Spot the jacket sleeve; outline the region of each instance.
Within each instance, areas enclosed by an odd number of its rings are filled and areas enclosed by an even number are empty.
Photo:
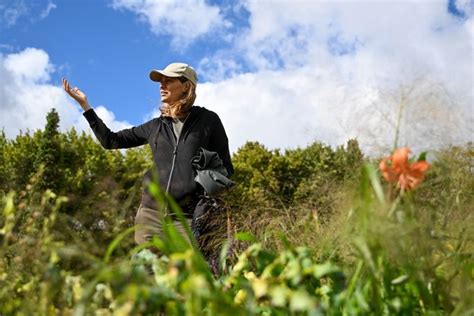
[[[106,149],[114,149],[135,147],[146,144],[151,131],[153,120],[138,126],[116,132],[112,132],[98,116],[94,110],[91,109],[83,113],[95,135],[101,144]]]
[[[223,125],[220,119],[217,114],[213,113],[214,117],[212,121],[209,148],[209,150],[217,152],[222,160],[224,165],[228,172],[229,177],[234,173],[234,169],[231,160],[228,143],[228,139]]]

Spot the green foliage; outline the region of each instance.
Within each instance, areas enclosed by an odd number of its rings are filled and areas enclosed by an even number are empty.
[[[62,134],[57,131],[57,114],[51,111],[45,131],[22,134],[11,140],[0,134],[0,315],[94,314],[109,315],[165,314],[170,315],[388,315],[437,314],[470,315],[474,310],[473,262],[474,152],[472,144],[444,149],[432,154],[432,166],[424,182],[416,191],[400,193],[394,186],[383,182],[375,166],[366,161],[355,139],[335,149],[320,143],[286,151],[270,150],[257,143],[247,143],[233,156],[237,186],[222,196],[222,211],[209,220],[214,235],[205,236],[206,250],[202,240],[188,244],[169,221],[165,222],[164,236],[136,248],[131,237],[134,213],[139,204],[142,174],[151,167],[151,152],[145,148],[123,151],[105,151],[89,136],[72,130]],[[166,198],[155,183],[150,189],[162,203]],[[216,269],[210,259],[221,258]],[[179,213],[173,200],[169,204]]]
[[[62,187],[61,171],[57,168],[61,165],[62,155],[62,149],[59,140],[59,133],[58,129],[59,125],[59,115],[53,108],[47,115],[47,121],[44,132],[40,135],[39,147],[35,158],[34,165],[38,171],[38,180],[36,183],[39,191],[49,189],[58,193],[58,189]]]
[[[335,149],[323,144],[316,142],[305,148],[287,150],[283,153],[277,150],[271,151],[257,143],[248,143],[237,151],[232,160],[236,170],[234,179],[238,185],[231,191],[225,194],[224,199],[232,211],[234,226],[242,230],[248,230],[258,237],[267,248],[280,249],[284,246],[278,236],[283,233],[293,244],[303,244],[316,247],[321,258],[333,258],[338,255],[329,243],[322,245],[322,236],[313,234],[314,232],[331,235],[327,230],[322,231],[321,226],[328,222],[337,215],[338,210],[352,198],[364,158],[356,140],[350,140],[345,147],[341,146]]]
[[[5,134],[3,130],[2,130],[0,134],[0,188],[2,188],[6,187],[7,182],[11,180],[8,179],[12,179],[12,175],[11,173],[12,169],[10,166],[10,162],[8,154],[6,151],[7,147],[7,142],[8,142]]]

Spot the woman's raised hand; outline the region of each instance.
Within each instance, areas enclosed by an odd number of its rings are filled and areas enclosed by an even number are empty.
[[[68,93],[68,95],[72,97],[73,99],[77,101],[83,110],[86,111],[90,109],[90,106],[88,102],[86,94],[83,92],[77,87],[71,88],[66,78],[62,78],[62,82],[64,90]]]

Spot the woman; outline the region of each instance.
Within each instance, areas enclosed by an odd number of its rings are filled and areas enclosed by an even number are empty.
[[[223,126],[217,114],[202,107],[194,105],[196,95],[197,75],[192,67],[183,63],[172,63],[162,70],[152,70],[149,75],[151,80],[160,83],[161,109],[161,116],[138,126],[116,132],[112,132],[97,115],[89,104],[85,93],[76,87],[71,88],[67,80],[63,78],[63,87],[66,92],[79,103],[94,133],[104,148],[109,149],[128,148],[149,144],[151,148],[159,183],[163,190],[169,193],[181,207],[189,225],[195,212],[203,213],[203,209],[209,205],[203,196],[204,191],[194,180],[194,172],[191,161],[201,147],[218,154],[229,176],[234,172],[230,157],[227,137]],[[136,228],[135,235],[135,240],[138,244],[151,240],[153,235],[161,236],[161,220],[167,210],[159,207],[145,185],[140,206],[135,219]],[[182,235],[187,237],[184,228],[175,216],[171,214],[175,225]],[[145,176],[146,185],[154,172],[148,172]]]

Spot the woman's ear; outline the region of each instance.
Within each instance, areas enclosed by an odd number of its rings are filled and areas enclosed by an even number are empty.
[[[186,94],[188,93],[191,88],[191,86],[189,82],[190,81],[188,81],[184,83],[185,89],[183,93]]]

